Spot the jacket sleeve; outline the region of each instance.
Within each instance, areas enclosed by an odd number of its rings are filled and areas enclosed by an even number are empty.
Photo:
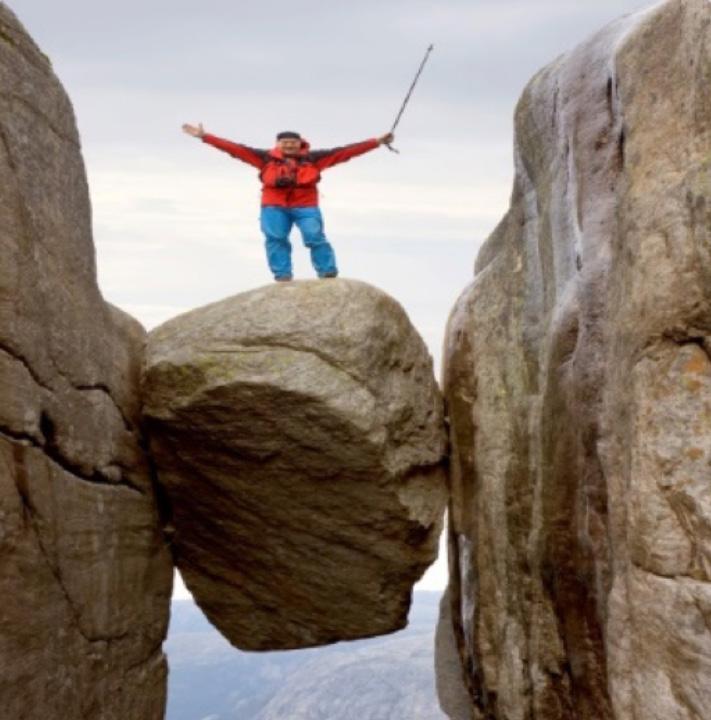
[[[244,162],[261,169],[265,165],[266,161],[267,151],[250,147],[224,139],[208,133],[205,133],[202,137],[202,141],[219,149]]]
[[[322,170],[347,161],[352,158],[365,153],[378,147],[379,145],[378,140],[374,138],[361,142],[347,145],[326,150],[318,150],[312,151],[312,156],[317,167]]]

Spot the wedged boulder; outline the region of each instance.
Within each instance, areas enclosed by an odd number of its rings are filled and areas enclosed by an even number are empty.
[[[390,632],[405,626],[412,585],[435,558],[446,494],[443,463],[446,447],[441,397],[433,376],[430,355],[400,306],[385,294],[363,283],[340,279],[272,285],[232,297],[174,318],[149,334],[143,385],[144,414],[159,480],[172,503],[175,557],[187,586],[209,618],[234,645],[244,649],[282,649],[311,646]]]
[[[445,394],[451,419],[450,590],[454,643],[440,643],[442,672],[451,673],[451,648],[455,646],[468,688],[473,717],[494,719],[661,720],[709,717],[711,705],[711,79],[711,4],[706,0],[670,0],[616,21],[538,73],[527,87],[516,110],[516,174],[511,209],[479,253],[474,280],[459,299],[450,318],[446,346]],[[457,699],[444,697],[443,706],[452,707]]]
[[[97,288],[88,191],[72,107],[49,63],[5,4],[0,2],[0,715],[4,718],[162,719],[165,705],[166,664],[161,645],[166,632],[173,566],[160,529],[157,505],[139,427],[139,385],[144,329],[135,321],[104,302]]]

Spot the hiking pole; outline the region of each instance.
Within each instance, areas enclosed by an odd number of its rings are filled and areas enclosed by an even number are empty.
[[[433,48],[433,44],[430,44],[421,63],[413,81],[402,104],[390,131],[390,133],[393,133],[399,122],[412,93],[416,84]],[[387,147],[391,152],[399,153],[399,151],[388,143]]]

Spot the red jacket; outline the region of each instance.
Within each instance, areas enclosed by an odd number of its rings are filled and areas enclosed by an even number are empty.
[[[320,179],[320,171],[376,148],[379,144],[376,138],[361,142],[325,150],[311,150],[308,142],[302,139],[300,152],[294,157],[284,157],[278,146],[270,150],[257,149],[240,144],[207,133],[202,136],[203,141],[259,169],[262,182],[262,205],[275,205],[287,207],[318,206],[318,191],[316,186]]]

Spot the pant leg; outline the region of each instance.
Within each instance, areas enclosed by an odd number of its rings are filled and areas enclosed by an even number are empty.
[[[337,274],[336,258],[333,248],[325,237],[323,220],[320,208],[316,207],[300,207],[292,209],[292,216],[302,235],[303,241],[310,251],[312,264],[319,277]]]
[[[265,238],[265,246],[268,264],[275,278],[291,277],[292,273],[290,233],[293,221],[287,208],[272,205],[270,206],[262,206],[260,214],[260,226]]]

